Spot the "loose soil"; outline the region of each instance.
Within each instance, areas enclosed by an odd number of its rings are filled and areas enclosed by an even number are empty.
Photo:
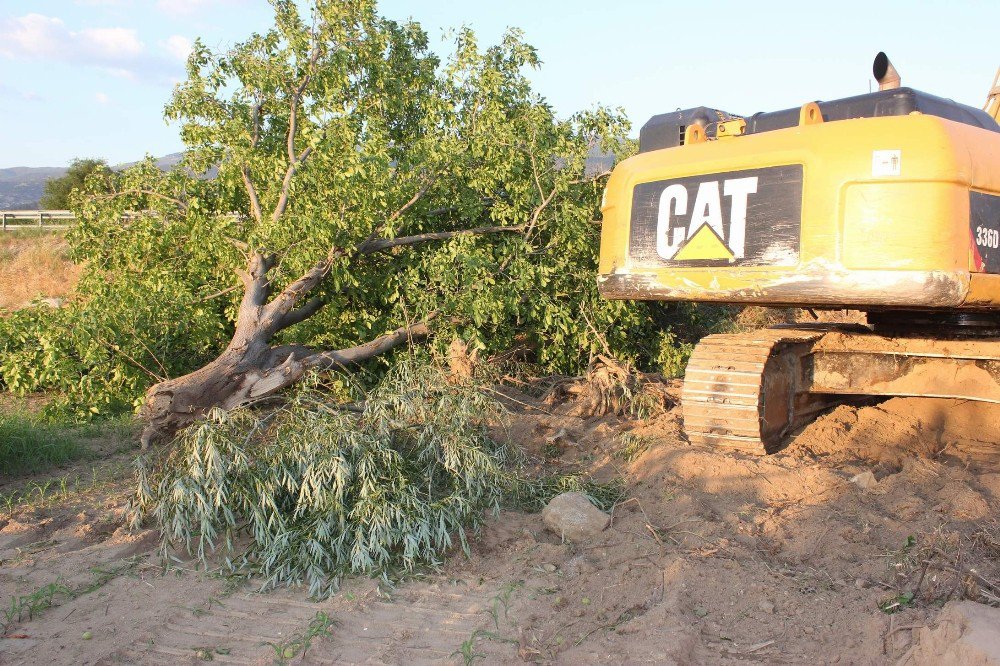
[[[315,604],[299,589],[260,594],[173,560],[166,568],[155,551],[156,533],[126,531],[120,515],[130,479],[123,473],[66,500],[0,510],[0,602],[58,581],[76,594],[55,594],[51,607],[12,622],[0,642],[1,663],[95,664],[268,663],[494,663],[810,663],[889,664],[906,655],[919,628],[931,623],[946,599],[996,600],[988,581],[1000,581],[1000,467],[997,463],[1000,407],[948,400],[893,399],[874,406],[841,406],[804,429],[777,455],[758,457],[687,444],[681,433],[679,408],[645,420],[576,417],[573,403],[549,405],[520,394],[509,432],[540,468],[588,471],[600,479],[622,478],[628,486],[608,529],[590,543],[568,544],[543,528],[540,515],[509,512],[487,522],[468,559],[457,553],[439,572],[425,572],[390,589],[371,580],[349,580],[335,597]],[[328,634],[305,639],[318,611],[334,619]],[[864,490],[851,478],[872,471],[878,483]],[[129,454],[118,452],[106,456],[108,466],[124,465]]]

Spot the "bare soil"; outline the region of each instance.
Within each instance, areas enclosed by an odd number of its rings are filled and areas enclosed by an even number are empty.
[[[549,407],[523,394],[509,431],[540,467],[590,471],[600,479],[623,478],[628,493],[614,509],[612,525],[591,543],[567,544],[543,528],[540,515],[509,512],[487,522],[468,559],[457,553],[439,572],[426,572],[389,589],[373,580],[351,580],[331,599],[313,604],[300,589],[255,595],[252,586],[233,585],[177,560],[164,568],[152,531],[129,533],[122,525],[121,511],[129,481],[126,475],[66,500],[12,508],[0,514],[0,603],[58,581],[76,594],[55,594],[52,606],[10,623],[0,643],[0,662],[64,664],[177,663],[310,663],[562,663],[803,663],[892,664],[908,652],[917,631],[931,622],[947,599],[997,600],[991,583],[1000,580],[1000,467],[997,463],[1000,407],[947,400],[894,399],[870,407],[841,406],[806,428],[775,456],[757,457],[687,444],[681,433],[678,408],[644,421],[609,417],[586,420],[575,416],[571,402]],[[306,639],[319,611],[334,619],[328,634]],[[851,478],[871,471],[878,483],[864,490]],[[128,454],[111,453],[107,464],[120,466]]]

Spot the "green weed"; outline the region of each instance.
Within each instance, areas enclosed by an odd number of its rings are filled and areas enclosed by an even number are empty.
[[[13,595],[2,611],[3,615],[0,631],[0,636],[12,625],[25,619],[30,620],[55,604],[57,597],[64,597],[66,601],[74,599],[99,589],[119,576],[132,571],[140,565],[141,556],[137,555],[121,561],[120,565],[108,567],[98,566],[90,568],[94,578],[90,583],[74,588],[68,587],[58,579],[27,595]]]
[[[451,656],[460,656],[464,664],[469,665],[479,658],[485,658],[485,654],[476,651],[476,641],[482,638],[497,642],[508,643],[518,643],[515,640],[503,637],[497,633],[483,629],[476,629],[459,647]],[[518,580],[505,584],[498,593],[491,601],[491,605],[486,611],[493,623],[495,630],[500,631],[500,618],[507,619],[508,612],[512,595],[524,586],[524,581]]]
[[[647,438],[637,435],[631,432],[622,432],[617,437],[621,445],[614,455],[625,462],[631,462],[638,458],[650,448],[652,442]]]
[[[278,644],[272,643],[266,643],[275,651],[275,664],[283,666],[299,655],[304,655],[315,638],[329,636],[333,628],[337,623],[328,614],[319,610],[312,619],[304,632],[293,636],[287,641]]]
[[[524,581],[514,581],[504,586],[498,595],[493,598],[491,606],[487,612],[492,618],[495,627],[498,631],[500,627],[500,612],[502,606],[503,616],[506,620],[510,603],[510,599],[513,593],[524,585]]]
[[[889,614],[894,614],[906,608],[914,605],[915,593],[907,591],[885,600],[878,605],[879,609],[884,613]]]
[[[76,595],[71,590],[57,580],[57,581],[44,586],[29,594],[12,596],[7,606],[3,611],[4,616],[1,634],[5,633],[10,626],[26,618],[30,620],[53,605],[55,598],[60,595],[72,598]]]
[[[487,655],[475,652],[475,642],[479,635],[481,630],[477,630],[466,640],[460,645],[459,649],[453,652],[451,656],[461,656],[465,666],[470,666],[478,658],[483,658]]]
[[[231,649],[224,647],[215,647],[210,646],[206,647],[199,647],[193,648],[195,655],[195,659],[202,661],[214,661],[214,657],[216,654],[226,656],[231,655]]]
[[[89,473],[78,473],[61,477],[30,481],[21,487],[7,493],[0,494],[0,510],[11,516],[18,510],[26,508],[39,508],[82,498],[84,494],[114,485],[126,475],[126,466],[120,464],[105,466],[100,470],[96,467],[92,467]]]

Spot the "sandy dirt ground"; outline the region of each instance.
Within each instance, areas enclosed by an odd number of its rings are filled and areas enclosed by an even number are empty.
[[[681,434],[677,407],[648,420],[576,418],[570,404],[546,406],[521,396],[536,407],[516,413],[509,432],[541,466],[589,470],[599,479],[622,478],[628,493],[614,509],[611,526],[591,542],[570,545],[544,529],[540,515],[508,512],[488,521],[468,558],[456,554],[440,571],[423,573],[390,589],[371,580],[349,580],[333,598],[313,604],[300,589],[260,594],[177,561],[164,568],[152,530],[131,534],[122,525],[121,511],[128,484],[127,453],[110,453],[105,462],[119,471],[71,498],[0,508],[0,600],[13,615],[0,642],[0,663],[91,664],[275,663],[338,664],[504,663],[525,662],[568,664],[611,663],[701,664],[792,663],[893,664],[910,651],[917,631],[931,622],[947,599],[996,600],[980,581],[1000,580],[1000,450],[1000,408],[959,401],[895,399],[871,406],[837,408],[799,433],[784,451],[764,458],[689,445]],[[36,611],[12,612],[9,599],[36,595]]]

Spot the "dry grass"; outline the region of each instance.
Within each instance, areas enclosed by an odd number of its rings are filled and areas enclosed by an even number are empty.
[[[24,230],[0,235],[0,311],[17,309],[26,305],[36,298],[64,298],[75,288],[81,269],[69,260],[67,243],[62,233],[42,232]]]

